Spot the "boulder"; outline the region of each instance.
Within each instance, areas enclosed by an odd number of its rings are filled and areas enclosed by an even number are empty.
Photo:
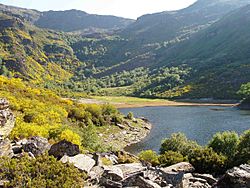
[[[190,163],[186,162],[181,162],[176,164],[163,168],[161,168],[161,171],[166,172],[182,172],[187,173],[194,172],[195,170],[195,169]]]
[[[71,163],[77,168],[82,171],[87,172],[85,173],[89,173],[92,168],[93,168],[95,164],[95,160],[94,160],[90,157],[86,155],[82,154],[80,154],[72,157],[66,156],[66,155],[62,157],[60,161],[64,163],[68,163],[67,162]]]
[[[166,182],[175,186],[181,183],[183,179],[184,174],[186,173],[193,172],[195,170],[193,166],[190,163],[186,162],[182,162],[168,167],[162,168],[159,170],[162,175],[163,178]]]
[[[94,166],[91,170],[88,175],[90,180],[89,181],[90,183],[96,185],[100,183],[100,179],[102,176],[104,172],[104,168],[100,166]]]
[[[137,175],[136,176],[130,177],[125,180],[123,184],[127,187],[129,186],[130,187],[148,188],[160,188],[161,186],[156,183],[152,182],[154,181],[148,180],[146,179],[141,176]]]
[[[23,149],[25,152],[29,152],[33,154],[35,156],[41,155],[42,154],[49,150],[51,146],[48,142],[49,141],[45,138],[40,137],[36,136],[37,137],[33,137],[27,140],[27,143],[23,145]]]
[[[107,166],[105,167],[104,168],[104,172],[102,176],[107,179],[118,182],[118,181],[122,181],[124,177],[123,174],[122,170],[119,168],[115,166]]]
[[[184,174],[181,183],[176,186],[178,188],[211,188],[212,186],[208,184],[206,180],[201,178],[196,177],[192,177],[194,176],[190,173],[186,173],[188,174]]]
[[[208,184],[213,185],[217,182],[217,178],[216,180],[212,175],[208,174],[203,174],[193,173],[193,176],[197,178],[200,178],[206,180]]]
[[[106,188],[122,188],[123,187],[121,182],[118,182],[103,178],[102,177],[100,184],[101,185],[105,187]]]
[[[8,157],[12,157],[13,155],[13,153],[11,143],[8,139],[4,139],[6,140],[0,140],[0,157],[6,156]]]
[[[135,182],[133,186],[138,186],[140,188],[161,188],[161,186],[157,184],[150,180],[146,180],[146,179],[140,176],[139,175]]]
[[[250,186],[250,165],[244,164],[246,165],[242,165],[239,167],[235,167],[227,171],[218,182],[217,185],[218,188],[249,188]]]
[[[61,141],[51,146],[50,150],[49,151],[49,155],[53,155],[55,158],[60,159],[65,155],[66,155],[70,157],[74,156],[79,154],[80,152],[79,146],[68,141],[64,140]]]
[[[128,164],[123,164],[115,165],[115,167],[120,168],[124,176],[124,178],[128,177],[134,174],[140,173],[144,173],[142,172],[144,171],[148,168],[144,167],[141,163],[132,163]]]

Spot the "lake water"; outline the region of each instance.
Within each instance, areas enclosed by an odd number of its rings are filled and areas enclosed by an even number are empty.
[[[246,130],[250,129],[250,111],[242,111],[229,107],[225,107],[203,106],[201,107],[147,107],[141,108],[119,109],[122,113],[126,114],[130,111],[134,113],[135,117],[144,117],[150,120],[153,126],[151,132],[144,140],[139,143],[133,145],[126,148],[126,151],[136,154],[143,150],[151,149],[158,152],[161,144],[161,142],[164,138],[168,137],[173,133],[181,132],[185,134],[189,139],[196,140],[199,144],[204,145],[210,140],[215,133],[223,131],[232,130],[236,131],[240,134]]]

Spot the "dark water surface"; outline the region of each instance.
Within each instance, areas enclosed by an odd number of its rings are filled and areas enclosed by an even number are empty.
[[[119,109],[122,113],[126,114],[130,111],[133,112],[136,117],[144,117],[150,120],[153,125],[151,132],[146,139],[139,143],[133,145],[126,148],[127,151],[135,154],[143,150],[149,149],[154,150],[158,152],[161,144],[162,139],[169,137],[173,133],[179,132],[183,132],[189,139],[196,140],[199,144],[204,145],[209,141],[216,132],[231,130],[241,133],[250,128],[250,111],[241,111],[234,108],[228,107],[215,107],[213,106],[207,107],[147,107],[141,108]]]

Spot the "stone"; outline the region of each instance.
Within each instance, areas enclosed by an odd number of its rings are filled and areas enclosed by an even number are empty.
[[[208,184],[206,180],[201,178],[196,177],[192,177],[194,176],[190,173],[186,173],[188,174],[184,174],[181,183],[176,186],[178,188],[211,188],[212,186]]]
[[[246,165],[240,165],[239,167],[235,167],[227,171],[219,180],[217,184],[217,187],[220,188],[249,188],[250,186],[250,165],[244,164]]]
[[[110,180],[115,181],[122,181],[124,177],[123,174],[122,170],[119,168],[115,166],[105,166],[104,169],[103,177]]]
[[[117,124],[115,125],[121,129],[125,129],[126,127],[124,125],[120,124]]]
[[[142,172],[146,170],[146,166],[145,168],[141,163],[131,163],[129,164],[123,164],[115,165],[115,167],[120,168],[122,170],[124,177],[124,178],[128,177],[133,174],[140,173],[144,173]]]
[[[82,154],[78,154],[78,155],[72,157],[66,156],[66,155],[61,158],[60,161],[64,163],[68,163],[67,162],[71,163],[77,168],[82,171],[85,171],[83,172],[89,173],[92,168],[94,167],[96,162],[90,157],[86,155]]]
[[[11,142],[7,139],[3,140],[0,140],[0,157],[6,156],[7,157],[12,157],[13,155],[12,147]]]
[[[195,170],[195,169],[190,163],[186,162],[182,162],[178,163],[174,165],[169,166],[161,169],[161,171],[166,172],[182,172],[187,173],[196,171]]]
[[[212,175],[208,174],[203,174],[193,173],[193,176],[199,178],[206,180],[208,183],[208,184],[213,185],[217,182],[217,178],[216,180]]]
[[[91,170],[88,175],[90,179],[89,182],[95,185],[98,184],[99,184],[100,180],[100,179],[102,176],[104,172],[104,168],[100,166],[94,166]]]
[[[56,158],[60,160],[64,155],[66,155],[70,157],[74,156],[79,154],[80,152],[79,146],[68,141],[64,140],[61,141],[51,146],[50,150],[49,151],[49,155],[53,155]]]
[[[48,142],[49,141],[45,138],[40,137],[36,136],[37,137],[33,137],[27,140],[27,143],[23,145],[23,149],[25,152],[29,152],[33,154],[35,156],[41,155],[42,154],[49,150],[51,146]]]
[[[148,180],[142,177],[141,174],[135,174],[127,178],[123,181],[123,187],[131,187],[148,188],[160,188],[161,186],[154,182],[150,180]]]
[[[118,182],[103,178],[102,177],[100,184],[106,188],[122,188],[123,187],[121,182]]]
[[[15,122],[15,118],[12,112],[9,108],[9,102],[5,99],[0,98],[0,139],[2,140],[8,137],[10,133],[14,127]]]
[[[168,166],[170,167],[160,168],[160,172],[167,183],[174,185],[174,186],[180,184],[182,182],[184,174],[186,173],[193,172],[195,170],[193,166],[190,163],[186,162],[182,162],[174,165]]]

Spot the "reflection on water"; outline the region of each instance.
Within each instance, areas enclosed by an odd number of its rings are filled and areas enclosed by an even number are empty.
[[[173,133],[179,132],[183,132],[189,139],[196,140],[200,144],[205,145],[211,138],[214,133],[229,130],[233,130],[240,133],[250,128],[250,111],[241,111],[234,108],[228,107],[206,107],[152,107],[125,109],[119,109],[122,113],[126,114],[130,111],[132,111],[136,117],[144,117],[150,120],[153,125],[153,127],[149,136],[141,142],[133,145],[125,149],[128,151],[135,154],[143,150],[151,149],[157,151],[159,151],[160,146],[163,139],[169,136]]]

